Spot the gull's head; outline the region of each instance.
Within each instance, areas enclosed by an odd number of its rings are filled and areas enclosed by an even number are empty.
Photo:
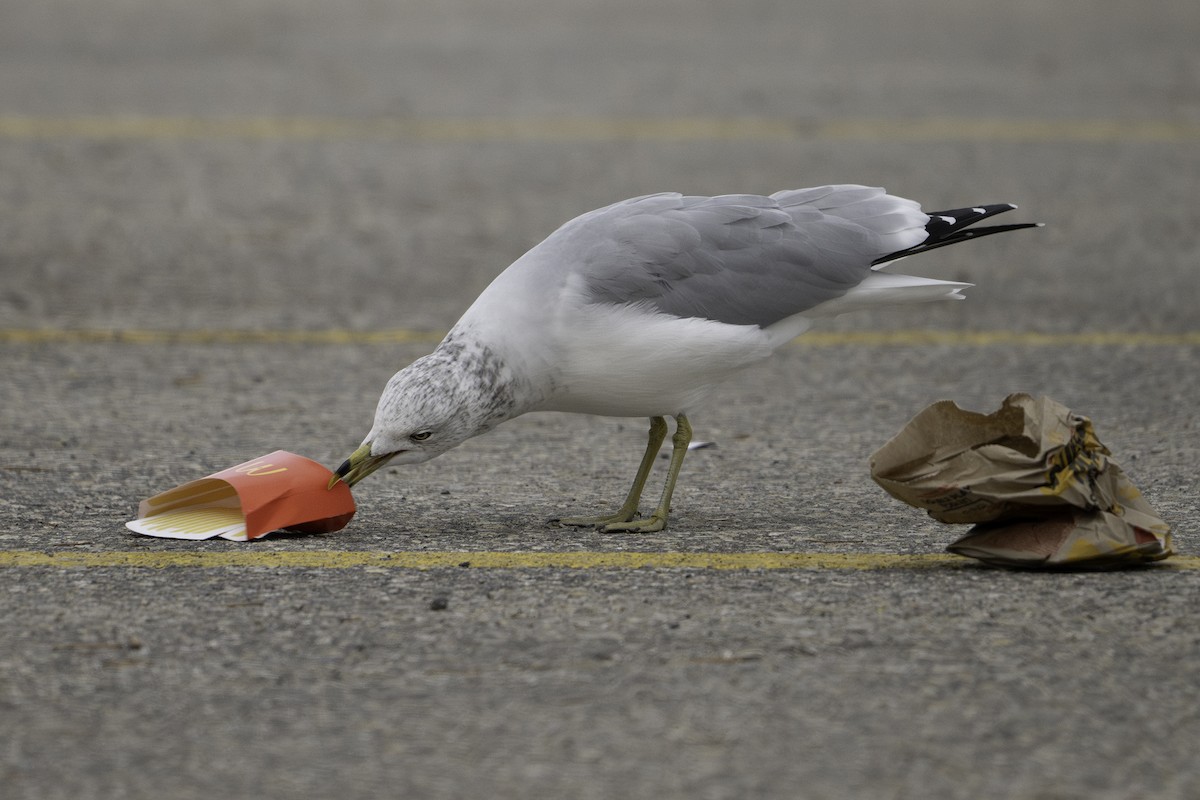
[[[478,419],[478,402],[453,372],[440,369],[436,359],[427,357],[393,375],[379,400],[371,430],[356,451],[335,470],[335,477],[330,484],[339,479],[352,486],[386,464],[415,464],[430,460],[489,428]]]

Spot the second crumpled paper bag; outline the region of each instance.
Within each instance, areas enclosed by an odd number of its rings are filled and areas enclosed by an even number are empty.
[[[1110,451],[1097,439],[1090,420],[1051,400],[1020,393],[1008,396],[998,411],[987,415],[963,410],[951,401],[941,401],[925,409],[871,458],[872,477],[889,493],[908,504],[926,509],[933,518],[945,523],[978,523],[967,535],[949,546],[948,550],[994,563],[1012,566],[1081,567],[1113,566],[1165,558],[1171,554],[1169,526],[1161,520],[1112,459]]]

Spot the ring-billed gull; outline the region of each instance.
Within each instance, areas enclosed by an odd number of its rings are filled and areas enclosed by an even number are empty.
[[[360,446],[335,472],[351,486],[387,463],[411,464],[426,461],[520,414],[547,410],[650,418],[649,440],[626,500],[614,514],[561,519],[562,524],[595,526],[607,531],[660,531],[666,526],[671,498],[692,433],[687,415],[715,385],[804,332],[820,317],[889,305],[959,298],[969,284],[880,272],[881,267],[911,254],[1032,224],[967,227],[1016,206],[1005,203],[924,214],[917,203],[868,186],[838,185],[758,195],[703,197],[666,193],[633,198],[585,214],[570,221],[507,268],[483,292],[434,351],[393,375],[379,400],[372,427]],[[653,462],[668,432],[667,415],[677,420],[666,482],[655,511],[639,519],[639,501]]]

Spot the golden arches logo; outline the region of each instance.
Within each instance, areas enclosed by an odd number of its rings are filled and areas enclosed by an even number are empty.
[[[287,471],[288,467],[276,467],[271,462],[259,461],[252,461],[233,468],[231,471],[244,474],[250,476],[258,477],[276,474]]]
[[[1047,460],[1046,485],[1039,488],[1043,494],[1060,496],[1077,481],[1086,480],[1090,484],[1094,484],[1097,476],[1107,467],[1105,456],[1110,455],[1110,451],[1097,439],[1091,422],[1085,418],[1075,417],[1073,421],[1075,425],[1075,431],[1068,443],[1051,452]]]

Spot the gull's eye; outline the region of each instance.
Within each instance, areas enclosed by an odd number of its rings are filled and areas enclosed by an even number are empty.
[[[422,431],[411,434],[409,438],[413,441],[419,442],[426,440],[431,436],[433,432],[426,430],[427,431]]]

